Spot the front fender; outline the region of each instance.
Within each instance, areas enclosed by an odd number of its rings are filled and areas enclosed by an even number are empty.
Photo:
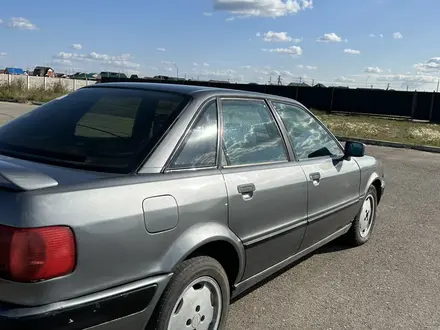
[[[244,272],[245,256],[244,246],[240,240],[229,228],[224,225],[212,222],[201,222],[190,227],[179,236],[168,249],[163,258],[161,268],[170,272],[181,262],[184,260],[195,251],[206,244],[217,241],[227,242],[233,246],[237,254],[239,261],[239,266],[237,279],[242,278]]]

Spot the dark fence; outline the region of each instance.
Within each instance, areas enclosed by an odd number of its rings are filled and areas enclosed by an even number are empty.
[[[431,93],[427,92],[412,92],[388,90],[366,89],[353,89],[338,87],[318,87],[242,84],[202,81],[174,80],[144,79],[135,79],[103,78],[101,82],[117,82],[119,81],[181,84],[203,86],[207,86],[264,93],[292,98],[300,102],[309,108],[330,112],[341,112],[359,114],[400,117],[435,122],[440,122],[440,94],[435,92]]]

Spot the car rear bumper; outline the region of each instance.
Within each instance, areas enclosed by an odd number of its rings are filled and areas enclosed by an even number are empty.
[[[31,329],[62,330],[97,329],[101,330],[120,329],[144,329],[158,301],[172,274],[168,274],[151,278],[83,297],[43,306],[33,307],[25,307],[0,303],[0,330],[27,330]]]

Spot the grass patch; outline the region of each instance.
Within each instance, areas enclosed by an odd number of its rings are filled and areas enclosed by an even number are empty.
[[[6,82],[0,85],[0,101],[15,102],[23,103],[31,101],[42,102],[47,102],[53,99],[68,93],[69,92],[65,85],[59,81],[55,82],[45,89],[43,87],[27,89],[26,84],[24,80],[11,81],[11,85]]]
[[[312,110],[313,112],[334,134],[338,136],[369,139],[387,141],[416,145],[440,147],[440,125],[428,123],[423,123],[406,120],[388,119],[361,115],[357,116],[333,114],[328,114],[324,112]]]

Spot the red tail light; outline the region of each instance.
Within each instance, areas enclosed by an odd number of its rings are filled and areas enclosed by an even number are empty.
[[[13,281],[24,282],[31,282],[45,280],[66,275],[70,273],[74,270],[76,261],[76,252],[75,241],[73,233],[69,227],[59,226],[36,228],[16,228],[4,226],[0,226],[0,277]]]

